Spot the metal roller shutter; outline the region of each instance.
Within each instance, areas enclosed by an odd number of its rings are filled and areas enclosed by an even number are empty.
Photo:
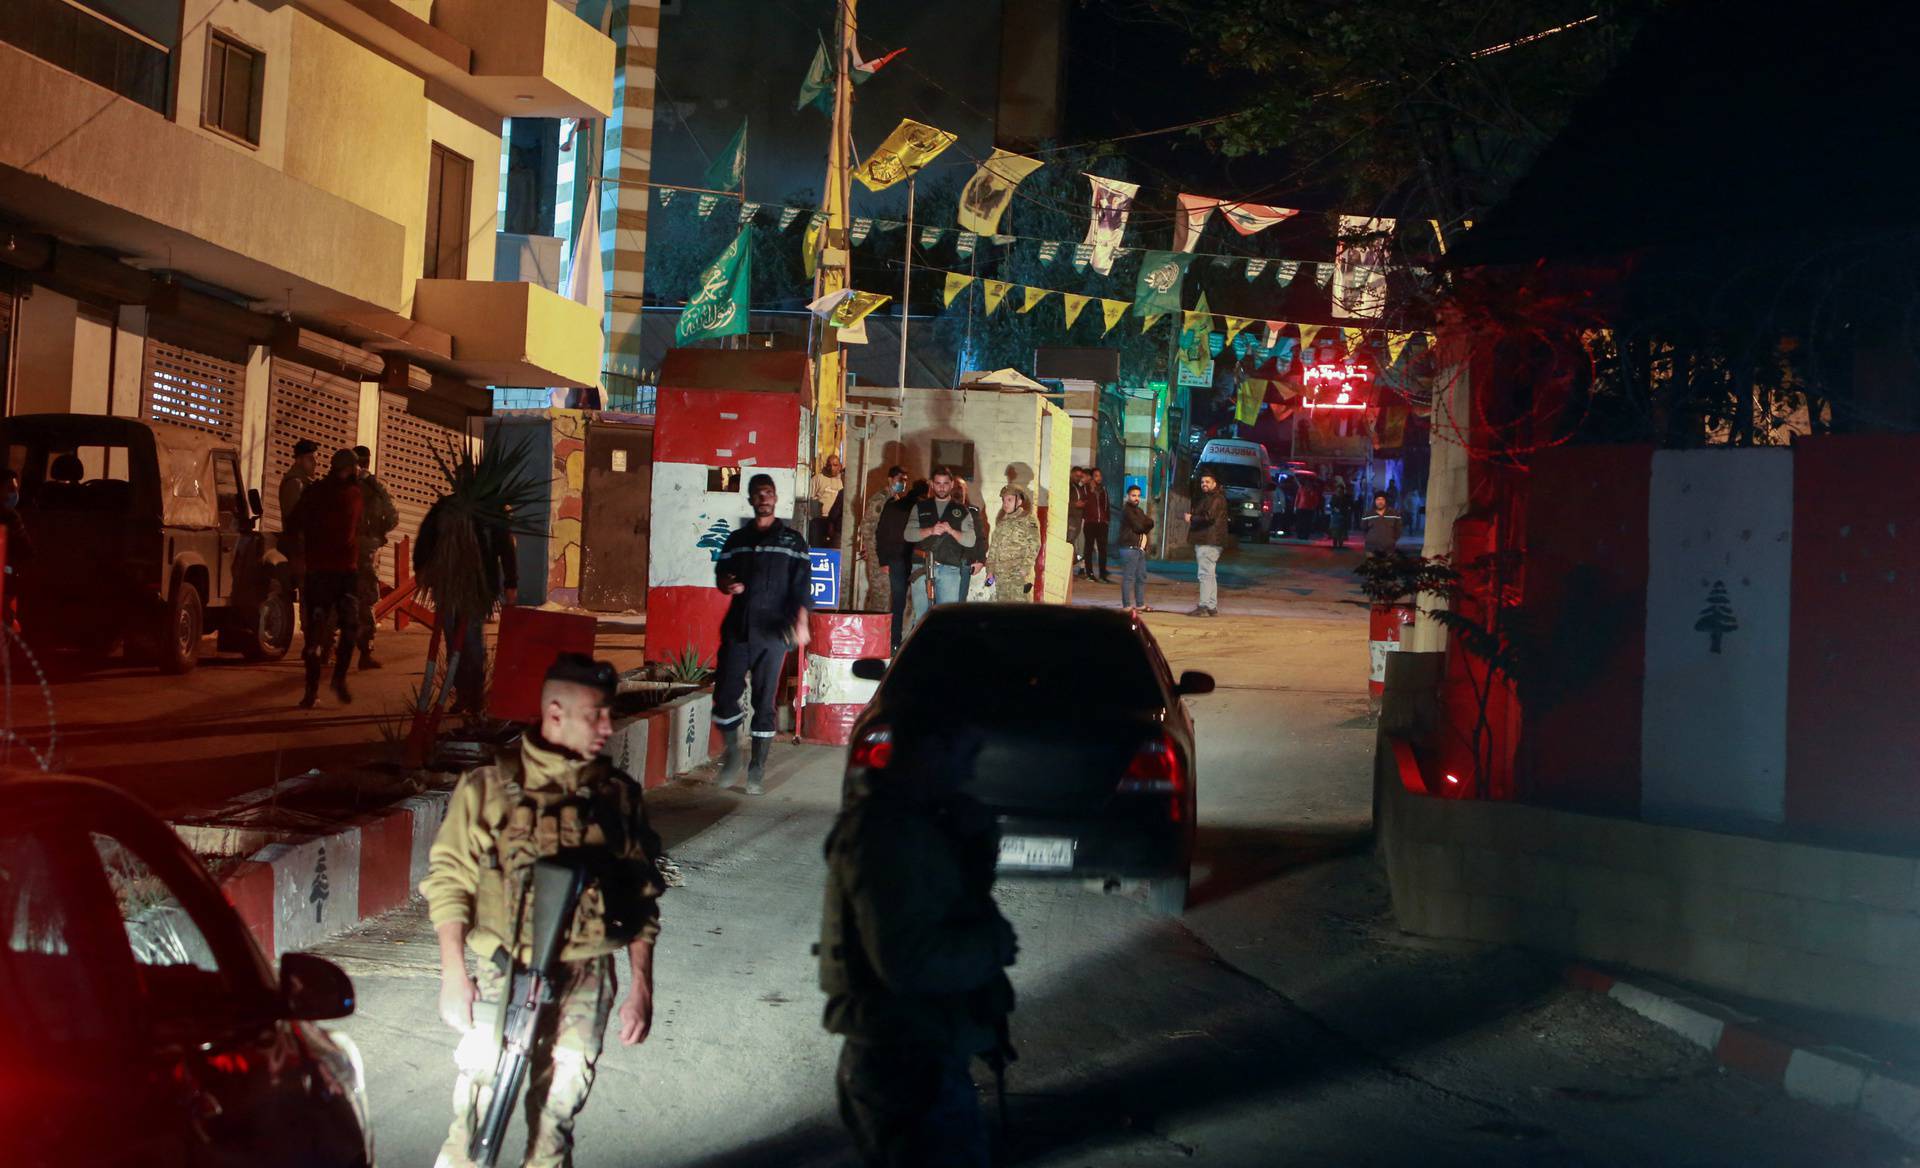
[[[141,415],[145,420],[163,422],[210,433],[227,442],[237,442],[241,425],[244,389],[244,365],[152,338],[145,345]]]
[[[401,395],[382,394],[376,474],[390,492],[401,522],[391,538],[414,537],[428,509],[443,495],[449,485],[440,465],[469,440],[465,432],[409,413]],[[391,582],[390,557],[383,557],[382,575]]]
[[[278,489],[291,462],[294,443],[304,437],[318,443],[321,474],[334,451],[358,444],[360,384],[276,357],[272,363],[266,462],[262,490],[267,530],[281,530],[284,518],[280,513]]]
[[[0,285],[0,403],[10,404],[11,343],[15,296],[4,285]]]

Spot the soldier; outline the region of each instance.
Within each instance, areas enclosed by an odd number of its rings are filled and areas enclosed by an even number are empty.
[[[438,935],[441,964],[440,1015],[462,1036],[455,1052],[454,1119],[437,1168],[469,1165],[468,1145],[488,1091],[502,1040],[495,1023],[500,996],[515,963],[531,961],[530,914],[512,943],[512,890],[528,865],[563,848],[586,848],[592,874],[578,902],[553,978],[554,995],[535,1032],[526,1098],[528,1122],[527,1168],[571,1164],[573,1121],[586,1103],[618,987],[615,953],[626,950],[632,985],[619,1012],[619,1038],[625,1046],[646,1041],[653,1017],[653,957],[662,882],[655,866],[661,843],[649,824],[639,784],[598,754],[611,732],[610,704],[618,683],[613,665],[578,654],[562,654],[548,672],[541,693],[541,725],[490,765],[461,777],[431,851],[429,873],[420,886]],[[475,958],[475,974],[469,974],[467,951]]]
[[[723,789],[740,781],[737,728],[745,716],[740,704],[750,675],[752,682],[752,753],[745,780],[748,795],[762,794],[765,762],[777,728],[776,696],[782,666],[789,649],[805,650],[809,638],[808,617],[811,607],[810,562],[806,540],[774,515],[778,500],[772,477],[761,472],[749,480],[748,493],[755,517],[728,537],[715,564],[717,588],[731,599],[722,625],[711,720],[724,739],[722,765],[715,784]]]
[[[365,446],[355,446],[354,451],[364,501],[357,573],[357,596],[359,608],[359,670],[380,669],[380,664],[372,655],[376,623],[373,610],[379,599],[378,556],[400,520],[387,488],[370,472],[371,450]]]
[[[304,491],[314,480],[317,473],[318,444],[305,438],[296,441],[292,448],[292,462],[280,481],[278,491],[279,513],[282,530],[276,546],[289,561],[291,578],[297,595],[304,570],[304,559],[298,535],[291,522],[291,518]]]
[[[890,602],[890,579],[886,564],[881,559],[877,537],[880,520],[886,506],[904,495],[909,479],[907,471],[899,465],[889,466],[886,490],[870,493],[865,501],[863,519],[857,535],[858,552],[866,567],[867,586],[863,610],[876,612],[889,610]]]
[[[995,600],[1018,602],[1032,599],[1032,579],[1041,541],[1041,534],[1027,492],[1019,486],[1009,484],[1001,489],[1002,512],[990,533],[986,562]]]
[[[1014,1009],[1013,989],[1004,971],[1017,956],[1016,935],[991,898],[999,830],[987,809],[960,789],[973,770],[981,742],[976,734],[930,719],[895,737],[895,754],[885,769],[864,769],[826,843],[828,871],[819,950],[819,984],[828,997],[823,1025],[846,1040],[835,1077],[841,1115],[869,1168],[986,1167],[986,1138],[969,1069],[971,1057],[1007,1060],[1006,1016]]]

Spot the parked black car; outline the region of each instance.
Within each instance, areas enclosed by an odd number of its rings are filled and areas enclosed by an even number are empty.
[[[313,1024],[353,1012],[353,984],[339,968],[308,954],[286,954],[277,980],[232,906],[171,830],[131,797],[84,778],[0,774],[0,1105],[8,1168],[85,1164],[130,1168],[367,1168],[373,1161],[360,1063],[351,1041]]]
[[[1022,876],[1147,883],[1149,902],[1156,911],[1178,915],[1185,907],[1194,845],[1197,777],[1193,722],[1181,698],[1213,691],[1212,677],[1191,671],[1175,679],[1146,625],[1119,611],[1050,605],[973,603],[937,607],[914,630],[890,668],[881,658],[856,661],[854,675],[882,683],[852,732],[847,780],[887,766],[902,729],[932,715],[979,730],[984,741],[968,791],[997,814],[1002,825],[999,871]]]
[[[0,421],[0,449],[20,478],[20,512],[34,546],[34,561],[22,578],[20,616],[26,639],[36,649],[68,648],[104,653],[124,644],[130,655],[179,674],[196,666],[204,633],[218,633],[218,647],[264,661],[284,657],[293,639],[292,581],[271,535],[260,531],[258,490],[243,492],[238,449],[209,434],[169,424],[92,414],[19,415]]]

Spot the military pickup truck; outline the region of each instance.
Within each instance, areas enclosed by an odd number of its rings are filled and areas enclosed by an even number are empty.
[[[109,654],[122,647],[130,658],[156,664],[167,674],[194,669],[206,633],[218,634],[217,648],[262,661],[284,657],[293,639],[292,577],[272,535],[259,530],[261,510],[258,490],[242,490],[239,451],[215,436],[187,428],[136,419],[78,414],[40,414],[0,419],[0,449],[20,479],[20,513],[33,548],[33,560],[8,578],[17,583],[21,627],[28,646],[37,652],[61,649]]]

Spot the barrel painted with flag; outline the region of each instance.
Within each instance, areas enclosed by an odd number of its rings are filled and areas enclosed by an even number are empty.
[[[1370,607],[1369,634],[1370,670],[1369,679],[1369,694],[1372,705],[1377,709],[1383,697],[1387,655],[1400,649],[1403,629],[1413,623],[1414,611],[1410,605],[1376,604]]]
[[[809,618],[810,639],[804,663],[800,733],[805,742],[840,746],[850,742],[853,725],[872,697],[879,683],[856,678],[852,671],[854,662],[863,658],[887,658],[891,651],[891,618],[889,613],[828,612],[814,611]]]

